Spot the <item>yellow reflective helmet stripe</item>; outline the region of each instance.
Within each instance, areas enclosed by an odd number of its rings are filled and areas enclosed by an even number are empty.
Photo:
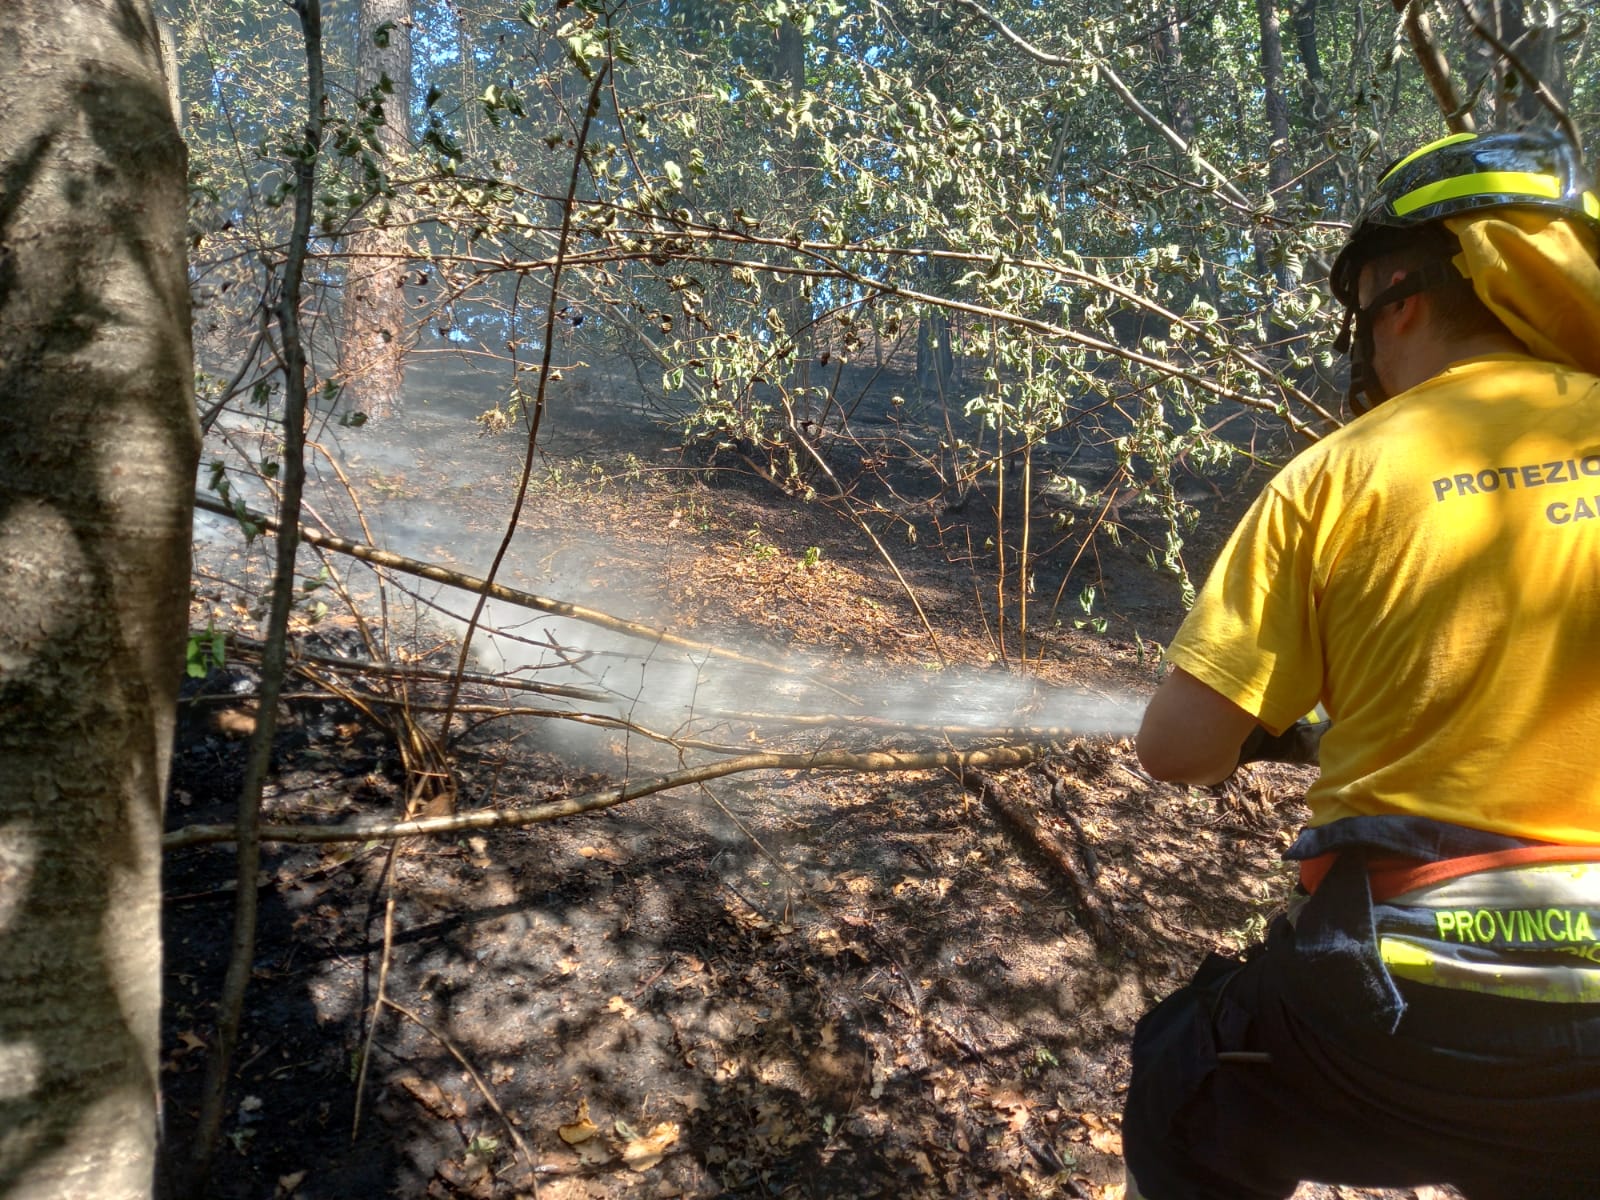
[[[1380,185],[1403,167],[1421,157],[1447,146],[1476,139],[1479,135],[1475,133],[1459,133],[1450,135],[1418,148],[1395,163],[1379,180]]]
[[[1481,172],[1447,179],[1422,186],[1395,199],[1392,206],[1396,216],[1402,216],[1436,203],[1478,195],[1491,195],[1503,203],[1516,203],[1516,196],[1557,200],[1562,196],[1561,182],[1556,176],[1529,172]]]
[[[1600,220],[1600,200],[1593,191],[1585,191],[1582,195],[1582,202],[1585,213],[1592,219]]]

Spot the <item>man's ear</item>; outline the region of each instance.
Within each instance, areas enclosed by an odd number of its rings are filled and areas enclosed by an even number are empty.
[[[1392,310],[1391,326],[1395,333],[1404,335],[1412,333],[1422,326],[1427,317],[1431,303],[1426,292],[1416,292],[1394,303]]]

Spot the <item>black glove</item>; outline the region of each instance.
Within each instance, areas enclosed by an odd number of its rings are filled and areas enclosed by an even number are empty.
[[[1328,721],[1313,722],[1303,719],[1289,726],[1282,734],[1272,735],[1261,725],[1256,726],[1242,744],[1238,761],[1239,766],[1251,762],[1266,761],[1316,765],[1319,761],[1320,741],[1329,727]]]

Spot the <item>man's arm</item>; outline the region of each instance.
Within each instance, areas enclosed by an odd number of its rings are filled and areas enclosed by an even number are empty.
[[[1146,709],[1136,742],[1139,759],[1145,770],[1159,780],[1209,786],[1228,777],[1237,766],[1242,743],[1258,723],[1255,717],[1183,669],[1174,668],[1157,690]]]

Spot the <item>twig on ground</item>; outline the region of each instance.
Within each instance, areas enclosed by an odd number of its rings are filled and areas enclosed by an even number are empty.
[[[1073,808],[1075,793],[1081,796],[1081,791],[1063,772],[1051,765],[1045,765],[1044,772],[1051,785],[1051,798],[1059,814],[1072,830],[1086,874],[1091,881],[1097,881],[1099,872],[1097,856],[1079,818]]]
[[[303,525],[299,527],[299,539],[309,545],[330,550],[380,566],[529,609],[541,611],[644,640],[704,654],[785,675],[800,676],[806,673],[768,659],[758,658],[683,637],[583,606],[530,593],[330,534]],[[195,507],[226,517],[245,520],[275,534],[282,528],[276,519],[245,507],[240,509],[205,496],[196,496]]]
[[[1021,806],[1010,800],[997,780],[981,771],[966,771],[961,776],[963,784],[981,798],[1008,826],[1028,840],[1029,844],[1060,870],[1070,884],[1076,896],[1080,922],[1098,946],[1105,948],[1115,943],[1116,935],[1094,885],[1060,841]]]
[[[754,770],[830,770],[878,773],[919,770],[953,770],[965,776],[976,768],[1023,766],[1040,758],[1047,751],[1044,745],[1012,745],[988,749],[911,752],[894,751],[850,752],[756,753],[659,776],[649,780],[524,808],[482,811],[401,820],[364,818],[336,825],[262,825],[258,834],[262,841],[300,844],[374,841],[523,827],[607,808],[672,788]],[[191,825],[163,836],[163,850],[233,841],[238,833],[233,825]]]
[[[390,844],[388,861],[383,871],[389,882],[389,889],[385,904],[384,925],[377,988],[360,1054],[360,1059],[356,1082],[351,1135],[353,1143],[359,1135],[366,1081],[371,1059],[371,1053],[382,1009],[388,999],[386,992],[388,974],[392,959],[393,929],[395,905],[393,868],[400,844],[398,840]]]
[[[480,1074],[449,1037],[416,1014],[388,997],[380,997],[380,1006],[387,1006],[416,1025],[431,1036],[459,1062],[489,1106],[499,1118],[522,1160],[537,1170],[538,1165],[536,1156],[509,1118]]]

